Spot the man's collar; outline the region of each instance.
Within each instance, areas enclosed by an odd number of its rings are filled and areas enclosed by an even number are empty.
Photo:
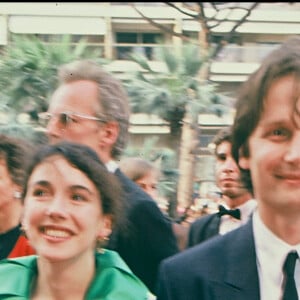
[[[118,169],[118,165],[116,161],[112,160],[108,162],[107,161],[106,166],[109,172],[113,173],[117,170],[115,169]]]

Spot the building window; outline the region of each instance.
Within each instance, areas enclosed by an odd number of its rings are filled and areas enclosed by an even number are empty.
[[[149,61],[155,59],[154,54],[155,47],[159,46],[161,42],[162,38],[162,34],[158,33],[145,33],[123,32],[116,32],[116,39],[117,59],[122,60],[128,60],[131,53],[139,53],[146,56]]]

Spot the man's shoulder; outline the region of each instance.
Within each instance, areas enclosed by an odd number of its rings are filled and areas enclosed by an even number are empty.
[[[173,256],[165,259],[164,263],[168,265],[173,266],[177,268],[193,268],[193,264],[200,265],[218,264],[222,262],[226,253],[234,253],[236,247],[243,247],[249,245],[252,247],[252,244],[249,239],[250,237],[253,238],[250,223],[240,227],[224,235],[217,235],[207,240]]]
[[[218,213],[210,213],[212,214],[207,214],[199,217],[193,221],[191,225],[193,225],[202,224],[207,222],[214,218],[216,218],[218,215]]]
[[[202,255],[207,256],[207,254],[212,253],[210,252],[215,250],[213,249],[218,249],[225,241],[226,243],[227,236],[224,240],[224,236],[217,235],[208,240],[189,248],[184,251],[177,254],[173,257],[170,258],[170,261],[174,260],[181,260],[183,261],[194,257],[198,257]]]
[[[220,219],[217,213],[211,213],[213,214],[208,214],[200,217],[190,224],[189,233],[189,240],[188,242],[189,246],[192,246],[200,243],[217,234],[218,234],[218,230]],[[212,225],[215,224],[215,226]]]
[[[174,274],[178,271],[182,274],[192,274],[192,273],[200,275],[202,271],[205,273],[209,268],[214,268],[214,265],[217,265],[219,260],[221,256],[224,257],[222,253],[224,246],[219,236],[217,236],[206,241],[191,247],[185,250],[163,260],[161,267],[162,270],[167,270],[168,274]]]
[[[209,223],[214,219],[218,217],[218,213],[210,213],[212,214],[207,214],[199,217],[192,222],[190,226],[191,231],[192,230],[195,230],[196,228],[200,228],[204,226],[204,225]]]

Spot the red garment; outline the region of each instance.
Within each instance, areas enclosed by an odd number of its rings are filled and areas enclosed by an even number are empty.
[[[25,236],[21,235],[20,235],[14,247],[8,256],[8,258],[13,258],[17,257],[30,255],[35,254],[35,250],[33,249],[29,243],[29,242]]]

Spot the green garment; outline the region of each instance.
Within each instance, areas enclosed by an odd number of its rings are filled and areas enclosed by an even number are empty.
[[[106,249],[103,253],[95,253],[96,267],[96,274],[87,292],[85,300],[143,300],[148,299],[150,294],[144,284],[136,277],[117,253]],[[4,259],[0,261],[0,299],[16,299],[30,299],[30,293],[31,287],[37,276],[37,256],[34,255],[10,259]]]

